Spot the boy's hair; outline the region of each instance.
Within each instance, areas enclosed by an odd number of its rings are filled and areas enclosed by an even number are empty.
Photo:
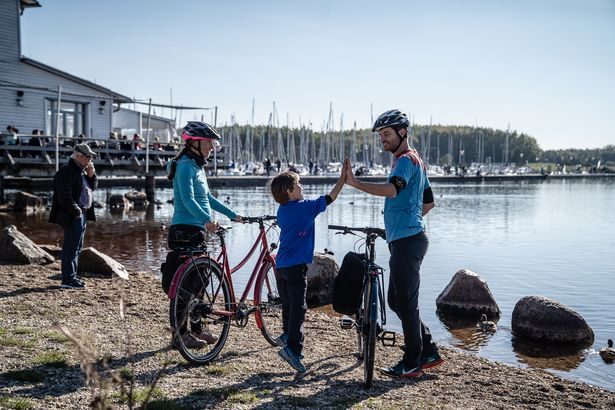
[[[292,190],[298,183],[300,178],[298,174],[291,171],[281,173],[272,179],[270,186],[271,192],[276,202],[283,205],[287,203],[290,198],[287,190]]]

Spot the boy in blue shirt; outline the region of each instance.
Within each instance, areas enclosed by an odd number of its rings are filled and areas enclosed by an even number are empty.
[[[280,205],[277,212],[277,222],[281,229],[280,240],[280,245],[276,258],[276,276],[278,289],[282,300],[283,326],[284,333],[277,338],[278,344],[282,349],[277,353],[300,373],[306,372],[306,367],[301,363],[304,336],[303,331],[303,325],[307,308],[306,301],[307,279],[307,264],[312,263],[315,245],[315,225],[314,221],[317,215],[324,211],[337,197],[345,182],[347,169],[346,160],[339,179],[329,194],[321,196],[315,199],[304,199],[299,175],[293,172],[284,172],[276,176],[271,182],[271,191],[274,198]]]

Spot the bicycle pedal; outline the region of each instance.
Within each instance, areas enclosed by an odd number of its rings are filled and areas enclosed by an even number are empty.
[[[349,329],[353,328],[355,325],[355,321],[351,318],[347,316],[343,316],[343,317],[339,319],[339,324],[341,328],[346,330]]]
[[[396,340],[396,333],[394,332],[387,331],[383,331],[380,336],[380,340],[381,340],[383,346],[390,347],[395,346]]]

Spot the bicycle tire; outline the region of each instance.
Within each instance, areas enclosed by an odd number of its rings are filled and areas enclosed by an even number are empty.
[[[261,270],[255,288],[255,302],[257,309],[255,314],[257,325],[267,342],[273,346],[279,346],[277,339],[283,332],[282,305],[280,294],[277,287],[277,283],[274,270],[272,264],[265,264]]]
[[[227,312],[231,312],[231,298],[227,283],[218,264],[208,258],[200,258],[187,269],[178,283],[177,292],[174,298],[170,300],[170,322],[173,333],[174,344],[182,356],[190,363],[200,365],[208,364],[219,355],[226,342],[230,327],[230,316],[214,313],[223,310]],[[188,331],[193,332],[200,327],[215,336],[218,340],[201,348],[187,346],[181,336]]]
[[[375,292],[377,287],[376,279],[374,278],[369,280],[364,299],[365,307],[365,325],[363,331],[364,382],[365,388],[370,388],[372,384],[374,371],[375,350],[377,335],[378,294]]]

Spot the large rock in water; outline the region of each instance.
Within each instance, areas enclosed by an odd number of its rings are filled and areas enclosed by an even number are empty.
[[[467,269],[460,269],[453,277],[446,287],[437,298],[436,302],[437,308],[440,312],[449,314],[478,317],[483,313],[490,317],[499,317],[500,310],[486,282],[478,274]]]
[[[516,337],[535,340],[562,343],[569,343],[592,344],[594,339],[594,333],[582,316],[564,304],[548,298],[539,296],[528,296],[519,300],[514,308],[512,316],[512,329]]]
[[[148,203],[146,194],[144,192],[136,191],[132,191],[124,195],[126,199],[132,203],[133,209],[138,210],[146,210]]]
[[[44,210],[45,205],[45,201],[41,198],[29,193],[25,192],[19,192],[16,194],[15,201],[14,210],[20,212],[33,212],[40,211]]]
[[[10,225],[4,228],[0,234],[0,263],[11,264],[35,264],[44,265],[54,261],[54,257],[42,249],[22,233],[18,231],[14,225]]]
[[[319,253],[315,253],[313,263],[308,265],[307,278],[308,282],[306,299],[308,307],[312,308],[332,303],[332,295],[335,276],[340,268],[333,257],[329,255]]]
[[[115,275],[123,279],[128,279],[128,273],[123,265],[107,255],[104,254],[91,247],[83,249],[79,258],[78,271],[110,276]]]

